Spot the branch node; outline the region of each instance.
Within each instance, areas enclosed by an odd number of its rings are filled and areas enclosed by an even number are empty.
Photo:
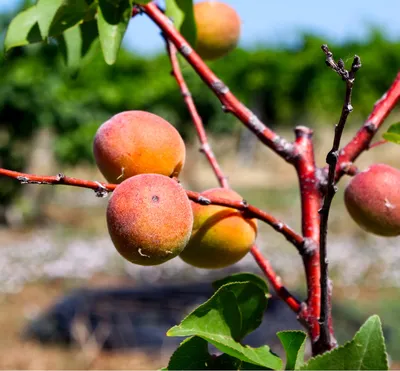
[[[226,105],[222,105],[221,108],[224,113],[229,113],[231,111]]]
[[[332,150],[327,155],[326,159],[326,163],[329,165],[333,166],[336,165],[338,159],[339,153],[338,155],[338,151]]]
[[[58,173],[56,176],[56,180],[59,182],[61,182],[65,177],[66,176],[62,173]]]
[[[207,198],[203,196],[200,195],[197,200],[198,202],[199,203],[203,205],[210,205],[211,203],[211,201]]]
[[[19,176],[15,178],[19,181],[20,181],[21,184],[29,184],[29,178],[28,178],[24,176]]]
[[[302,247],[303,247],[303,253],[306,255],[311,255],[315,253],[318,249],[317,243],[311,238],[306,237],[304,240]]]
[[[266,128],[266,127],[258,118],[255,114],[251,114],[251,115],[248,121],[248,125],[258,134],[263,132]]]
[[[183,44],[180,48],[179,51],[180,49],[181,54],[185,56],[185,57],[189,56],[192,52],[193,51],[191,47],[187,44]]]
[[[212,83],[211,82],[211,87],[218,95],[222,95],[227,93],[229,92],[229,88],[220,80],[217,80]]]
[[[313,135],[313,130],[305,126],[301,125],[297,126],[296,126],[294,130],[296,138],[304,138],[302,137],[311,138]]]
[[[106,187],[103,186],[100,182],[96,181],[95,182],[98,186],[99,187],[95,190],[94,190],[96,197],[103,198],[107,197],[109,192]]]
[[[364,127],[370,134],[374,134],[377,130],[377,128],[373,122],[372,122],[369,121],[364,124]]]

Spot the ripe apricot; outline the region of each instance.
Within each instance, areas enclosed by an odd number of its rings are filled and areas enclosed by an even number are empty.
[[[394,168],[384,164],[375,164],[354,176],[346,187],[344,195],[345,204],[348,211],[357,224],[366,231],[383,236],[396,236],[400,235],[400,171]]]
[[[239,41],[241,25],[240,19],[236,11],[228,5],[222,2],[216,1],[205,1],[194,4],[194,15],[197,28],[197,41],[195,50],[202,58],[211,60],[220,58],[234,49]]]
[[[172,125],[162,118],[152,113],[141,111],[127,111],[115,115],[100,126],[94,138],[93,149],[95,159],[99,169],[107,180],[112,183],[119,183],[132,176],[145,173],[155,173],[167,176],[177,176],[184,165],[186,153],[184,143],[179,133]]]
[[[109,202],[106,215],[109,234],[118,252],[130,262],[141,265],[157,265],[165,262],[175,257],[183,250],[190,238],[193,222],[193,216],[191,206],[184,189],[174,180],[163,175],[155,174],[142,174],[127,179],[117,186]]]
[[[212,269],[226,267],[235,263],[242,259],[249,251],[255,240],[257,229],[256,219],[245,219],[242,212],[231,208],[213,205],[201,205],[191,201],[194,219],[192,235],[186,247],[180,255],[185,262],[196,267]],[[220,188],[214,188],[201,193],[204,197],[213,196],[234,200],[242,200],[241,196],[232,190]]]

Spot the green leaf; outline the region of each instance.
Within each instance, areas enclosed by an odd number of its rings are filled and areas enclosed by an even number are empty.
[[[151,2],[152,1],[154,0],[135,0],[134,3],[137,4],[145,5]]]
[[[63,0],[62,5],[59,7],[52,20],[49,28],[48,33],[51,36],[56,36],[62,34],[66,30],[74,26],[83,21],[86,16],[91,13],[95,4],[91,6],[84,0]]]
[[[390,126],[387,132],[383,134],[383,138],[387,140],[388,141],[398,144],[400,144],[400,122],[399,122]]]
[[[170,370],[203,370],[208,369],[209,363],[212,357],[210,355],[208,351],[208,345],[207,341],[197,336],[193,336],[184,340],[172,355],[169,361],[167,369]]]
[[[167,336],[191,336],[196,335],[206,340],[223,352],[244,361],[269,368],[277,369],[282,367],[282,361],[275,355],[270,350],[269,346],[264,346],[257,348],[252,348],[239,343],[243,336],[248,333],[250,329],[254,329],[261,323],[260,318],[260,311],[261,316],[266,307],[266,299],[264,291],[254,284],[250,282],[229,283],[220,288],[208,301],[201,305],[185,318],[179,325],[172,328],[167,332]]]
[[[36,6],[32,6],[26,10],[19,13],[11,22],[8,28],[5,39],[5,50],[7,51],[15,47],[20,46],[26,45],[30,43],[38,42],[42,41],[42,39],[38,23],[37,11]]]
[[[78,25],[74,27],[67,30],[63,33],[63,43],[60,43],[60,48],[64,57],[65,61],[67,65],[71,70],[76,71],[79,67],[81,59],[82,40],[82,36]]]
[[[352,340],[345,345],[324,354],[311,359],[301,370],[388,370],[388,363],[383,334],[380,320],[378,316],[374,315],[369,318],[360,329]]]
[[[304,357],[306,341],[307,335],[302,331],[282,331],[277,333],[277,335],[281,342],[285,350],[286,356],[286,370],[297,370],[303,365],[304,361]]]
[[[49,33],[50,26],[55,15],[57,11],[63,3],[63,0],[38,0],[36,7],[37,11],[38,23],[43,40],[48,37]]]
[[[265,370],[265,367],[260,366],[240,360],[227,354],[223,354],[213,359],[210,363],[210,369],[215,370]]]
[[[269,297],[269,290],[267,284],[265,280],[259,276],[254,274],[245,272],[246,273],[236,273],[218,280],[214,281],[212,284],[214,289],[216,290],[220,288],[222,286],[228,283],[237,282],[251,282],[256,285],[261,289],[267,294],[267,297]]]
[[[71,28],[65,31],[59,41],[60,48],[67,66],[72,74],[75,74],[78,70],[81,64],[82,59],[88,52],[94,40],[98,37],[96,21],[91,21]]]
[[[177,28],[190,45],[194,46],[196,42],[197,36],[197,32],[194,15],[193,8],[193,0],[166,0],[166,15],[172,19],[176,28]]]
[[[110,65],[115,63],[120,46],[131,16],[132,8],[131,0],[99,0],[98,17],[97,19],[101,46],[106,63]]]

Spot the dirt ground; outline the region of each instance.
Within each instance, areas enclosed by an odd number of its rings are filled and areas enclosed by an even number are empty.
[[[103,352],[91,344],[84,344],[70,348],[64,348],[60,346],[44,346],[33,341],[24,341],[21,337],[21,332],[28,320],[48,307],[57,299],[73,286],[79,285],[78,281],[74,283],[59,280],[30,284],[26,285],[19,293],[3,295],[0,299],[0,326],[2,333],[0,340],[0,369],[52,369],[56,370],[75,369],[102,369],[106,370],[125,369],[157,369],[166,365],[170,354],[163,356],[156,356],[137,351],[127,352]],[[106,287],[115,285],[120,287],[126,283],[125,279],[102,275],[98,275],[86,282],[85,286],[93,287],[97,286]]]

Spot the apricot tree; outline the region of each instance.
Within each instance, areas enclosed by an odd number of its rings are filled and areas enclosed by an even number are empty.
[[[7,49],[40,41],[53,40],[63,46],[67,61],[77,61],[83,57],[94,40],[99,38],[105,60],[109,65],[116,61],[121,41],[129,21],[143,12],[161,29],[171,63],[172,71],[191,116],[201,144],[201,150],[208,160],[222,188],[199,193],[183,189],[177,178],[186,158],[184,144],[176,130],[162,118],[142,111],[128,111],[117,115],[101,126],[94,140],[94,156],[101,171],[112,184],[71,178],[61,174],[54,176],[41,176],[0,169],[0,175],[14,178],[22,183],[78,186],[92,189],[101,197],[115,191],[109,202],[107,219],[110,235],[118,251],[127,259],[136,264],[160,264],[179,255],[189,264],[206,268],[222,267],[234,263],[250,252],[276,293],[293,311],[307,332],[279,332],[278,336],[286,351],[286,369],[388,369],[388,364],[380,322],[377,316],[369,318],[352,340],[340,348],[336,342],[331,312],[332,284],[328,275],[327,234],[330,207],[336,191],[336,185],[344,175],[355,176],[346,190],[345,202],[353,218],[367,230],[386,235],[399,235],[400,181],[399,172],[384,165],[376,165],[366,172],[360,172],[353,163],[362,152],[387,141],[400,142],[399,125],[393,125],[383,140],[371,145],[372,139],[400,98],[400,73],[395,77],[392,85],[373,108],[371,113],[350,142],[341,148],[341,138],[348,117],[352,110],[351,97],[356,75],[361,66],[360,56],[354,56],[351,66],[347,69],[342,59],[336,61],[327,45],[322,45],[326,63],[345,83],[344,103],[335,130],[332,147],[326,158],[327,165],[321,169],[316,166],[312,130],[304,126],[296,126],[294,141],[287,140],[261,122],[259,118],[239,101],[229,89],[210,69],[201,57],[216,58],[228,52],[236,45],[240,27],[239,17],[231,9],[217,2],[207,2],[194,5],[188,0],[167,0],[165,10],[149,0],[78,0],[38,0],[37,4],[17,15],[9,27],[5,41]],[[184,57],[220,101],[224,112],[231,113],[280,158],[293,166],[298,175],[301,204],[302,232],[297,232],[269,213],[249,204],[232,190],[213,153],[196,106],[180,70],[178,52]],[[282,369],[283,363],[267,345],[257,348],[242,345],[243,338],[258,327],[267,304],[267,283],[260,277],[244,273],[225,278],[214,283],[216,294],[167,332],[169,336],[188,336],[172,356],[167,369],[269,368]],[[308,295],[302,302],[290,293],[255,244],[257,228],[255,218],[266,223],[283,236],[296,248],[303,259]],[[304,363],[305,336],[310,338],[314,358]],[[224,353],[218,356],[208,354],[208,342]]]

